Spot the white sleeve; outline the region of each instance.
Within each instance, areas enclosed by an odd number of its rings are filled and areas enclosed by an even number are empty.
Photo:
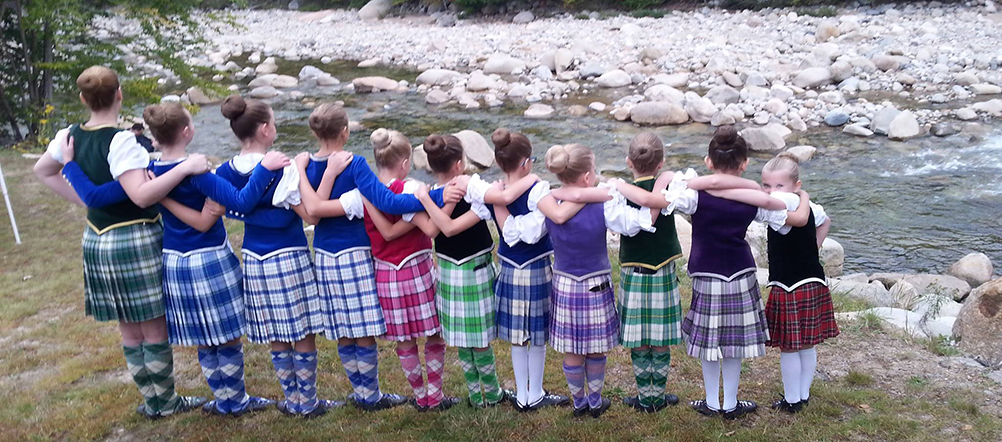
[[[694,170],[690,168],[685,173],[675,173],[672,180],[666,189],[661,191],[669,205],[668,207],[662,210],[662,214],[668,215],[676,211],[686,214],[692,215],[696,211],[698,203],[698,192],[687,187],[687,180],[694,178],[697,176]]]
[[[810,204],[815,220],[815,227],[820,226],[830,219],[822,205],[816,204],[812,202]]]
[[[471,205],[471,210],[482,220],[490,220],[492,217],[489,210],[486,206],[483,200],[485,193],[490,188],[489,183],[486,188],[479,184],[473,185],[476,180],[484,183],[477,174],[474,174],[470,180],[464,200]]]
[[[419,187],[422,183],[418,181],[412,180],[405,180],[402,192],[404,194],[414,194]],[[402,215],[402,219],[407,222],[411,223],[413,219],[418,212],[414,212],[410,213],[406,213]]]
[[[150,162],[150,157],[148,152],[138,142],[134,134],[128,131],[120,131],[112,139],[107,159],[109,164],[112,177],[116,180],[123,174],[128,171],[136,169],[146,169]]]
[[[598,187],[604,187],[608,189],[609,193],[613,198],[609,201],[603,203],[603,207],[606,227],[610,230],[617,233],[628,236],[633,236],[637,234],[641,231],[652,232],[656,231],[652,224],[651,209],[643,207],[632,207],[628,205],[625,197],[609,184],[602,184]]]
[[[511,248],[520,242],[528,244],[535,244],[547,233],[545,217],[538,209],[538,202],[544,197],[550,194],[550,184],[545,181],[539,181],[530,189],[527,204],[530,213],[524,215],[514,216],[510,215],[506,218],[502,232],[503,239]]]
[[[354,189],[341,195],[339,199],[345,212],[345,216],[350,220],[356,218],[360,219],[364,217],[364,205],[361,193],[358,189]]]
[[[273,206],[287,209],[301,203],[301,197],[299,189],[300,177],[297,167],[293,164],[283,168],[283,176],[276,185],[274,195],[272,201]]]
[[[789,213],[795,211],[799,208],[800,196],[796,194],[787,192],[774,192],[769,195],[775,198],[779,199],[785,203],[787,207],[786,209]],[[792,226],[786,225],[784,220],[784,224],[778,227],[770,224],[771,227],[781,235],[786,235],[792,230]]]
[[[65,164],[62,153],[61,147],[63,142],[69,135],[70,127],[59,130],[49,143],[45,152],[49,153],[52,158],[62,164]]]
[[[759,208],[754,221],[765,223],[767,226],[772,228],[777,231],[784,227],[789,227],[785,226],[788,214],[787,210],[768,210],[763,208]]]

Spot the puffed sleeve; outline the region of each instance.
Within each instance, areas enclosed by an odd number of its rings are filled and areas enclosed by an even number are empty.
[[[796,194],[787,192],[774,192],[769,195],[782,201],[786,204],[786,211],[791,212],[795,211],[799,208],[800,196]],[[770,224],[773,229],[782,235],[785,235],[792,230],[792,226],[785,225],[785,219],[783,220],[784,224],[777,228],[776,226]]]
[[[408,194],[414,194],[419,187],[422,183],[420,181],[412,180],[405,180],[403,189],[401,193]],[[411,212],[409,213],[402,214],[402,219],[409,223],[413,220],[414,216],[420,212]]]
[[[490,220],[492,217],[490,212],[483,200],[486,190],[479,194],[479,199],[470,191],[470,187],[468,187],[466,195],[464,196],[464,200],[471,205],[471,210],[482,220]],[[483,182],[476,173],[471,178],[470,183],[472,184],[475,180]],[[478,186],[477,191],[482,190],[482,186]],[[487,188],[489,190],[489,184]]]
[[[815,227],[820,226],[830,219],[822,205],[811,202],[810,204],[815,220]]]
[[[473,174],[470,178],[467,188],[466,199],[469,202],[477,201],[481,204],[484,204],[485,195],[491,189],[491,184],[480,178],[479,174]]]
[[[49,153],[52,158],[60,163],[65,164],[62,154],[62,150],[61,147],[63,142],[68,138],[71,127],[67,127],[58,131],[49,143],[45,151]]]
[[[530,189],[527,204],[530,213],[524,215],[514,216],[510,215],[506,218],[502,232],[502,238],[511,248],[520,242],[528,244],[536,244],[547,232],[544,215],[538,209],[538,203],[544,197],[550,194],[550,184],[545,181],[539,181]]]
[[[759,208],[754,221],[764,223],[769,227],[777,231],[787,226],[785,226],[788,214],[787,210],[768,210],[763,208]]]
[[[286,209],[301,203],[301,197],[299,189],[300,177],[297,167],[291,164],[283,169],[283,173],[281,178],[275,186],[275,191],[272,200],[273,206]]]
[[[345,212],[345,216],[350,220],[356,218],[360,219],[364,217],[364,205],[361,193],[357,188],[343,194],[338,198]]]
[[[691,215],[696,211],[698,204],[698,192],[687,187],[687,181],[697,176],[694,170],[690,168],[685,173],[675,173],[667,188],[661,191],[669,205],[668,207],[662,210],[662,214],[669,215],[674,212],[678,212]]]
[[[624,196],[613,186],[606,184],[602,184],[598,187],[602,187],[607,188],[612,199],[603,203],[606,227],[610,230],[617,233],[628,236],[633,236],[637,234],[641,231],[652,232],[656,231],[652,224],[651,213],[649,208],[629,206]]]
[[[112,177],[116,180],[123,174],[128,171],[136,169],[146,169],[150,161],[149,152],[138,143],[134,134],[128,131],[120,131],[113,138],[110,145],[108,156],[108,160]]]

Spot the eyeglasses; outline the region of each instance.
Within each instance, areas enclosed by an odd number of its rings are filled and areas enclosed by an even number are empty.
[[[528,162],[533,162],[533,163],[538,159],[534,156],[527,158],[521,163],[521,166],[525,166],[527,163]]]

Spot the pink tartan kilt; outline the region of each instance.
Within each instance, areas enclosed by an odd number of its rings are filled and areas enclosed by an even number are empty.
[[[818,282],[808,282],[789,292],[780,287],[772,286],[765,311],[768,324],[770,339],[765,345],[788,350],[798,350],[820,344],[826,339],[838,336],[840,332],[835,320],[833,304],[828,287]]]
[[[436,288],[434,272],[434,263],[431,252],[407,260],[399,269],[391,264],[377,260],[375,262],[376,291],[382,308],[387,332],[382,338],[400,342],[435,335],[441,331],[435,303]]]

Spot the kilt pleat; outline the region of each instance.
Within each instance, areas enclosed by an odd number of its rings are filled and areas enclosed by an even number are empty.
[[[765,343],[770,337],[755,272],[749,272],[730,281],[709,277],[697,276],[692,278],[693,294],[690,309],[682,323],[682,329],[686,342],[687,352],[690,356],[705,360],[714,361],[723,358],[750,358],[765,355]]]
[[[556,352],[582,355],[607,352],[616,346],[619,336],[619,322],[615,306],[614,291],[609,273],[587,278],[579,281],[568,276],[557,273],[553,276],[552,308],[550,326],[550,344]],[[603,287],[601,290],[592,291],[595,287]]]
[[[527,342],[535,346],[545,346],[549,337],[550,301],[552,289],[552,274],[551,259],[546,257],[527,264],[520,268],[502,259],[498,276],[494,286],[497,305],[497,328],[498,338],[513,344],[521,345]]]
[[[480,348],[488,346],[497,334],[495,312],[494,287],[495,274],[491,253],[485,253],[459,265],[445,259],[439,259],[439,275],[437,304],[439,319],[442,325],[443,337],[450,346],[469,348]]]
[[[382,338],[400,342],[435,335],[441,331],[435,303],[435,292],[434,261],[430,253],[412,257],[398,269],[393,265],[375,260],[375,273],[376,289],[386,324],[386,332]]]
[[[243,253],[243,267],[247,325],[246,332],[249,340],[256,343],[284,342],[291,343],[302,340],[309,334],[323,333],[323,320],[317,283],[311,257],[308,250],[295,250],[260,259],[248,253]]]
[[[162,248],[163,231],[160,223],[140,223],[112,229],[100,235],[86,226],[82,239],[84,280],[85,284],[85,314],[99,321],[141,322],[154,319],[165,315]]]
[[[373,259],[369,248],[352,250],[333,255],[320,251],[316,252],[316,272],[320,295],[325,335],[328,339],[348,338],[352,339],[381,336],[385,334],[386,330],[383,313],[376,290]]]
[[[771,288],[765,311],[768,324],[770,340],[765,345],[790,350],[798,350],[819,344],[840,334],[835,318],[832,300],[828,287],[818,282],[809,282],[798,287],[791,292],[775,286]]]
[[[620,342],[624,347],[633,348],[644,346],[666,346],[681,344],[681,302],[679,285],[675,270],[675,266],[673,262],[662,267],[652,274],[640,273],[636,272],[634,267],[623,267],[621,275],[621,290],[618,302],[618,309],[620,321]]]
[[[198,345],[207,346],[220,345],[243,335],[244,320],[244,302],[241,270],[239,262],[228,245],[224,247],[184,255],[168,252],[163,254],[164,282],[169,338],[171,345],[192,346]]]

